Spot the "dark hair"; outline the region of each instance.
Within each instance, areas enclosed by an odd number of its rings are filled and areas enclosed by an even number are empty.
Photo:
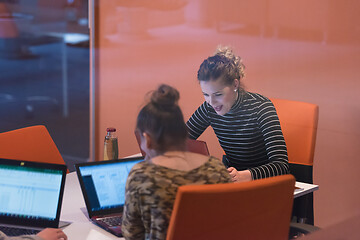
[[[185,142],[188,136],[186,124],[185,124],[182,112],[178,105],[179,93],[176,89],[167,85],[161,84],[156,91],[151,92],[150,100],[140,111],[137,118],[136,130],[141,133],[146,132],[155,140],[156,146],[153,148],[160,153],[170,150],[185,150]]]
[[[218,48],[214,55],[209,57],[203,61],[198,71],[197,77],[199,81],[205,81],[216,80],[220,78],[223,80],[226,85],[231,85],[235,79],[241,80],[246,76],[244,71],[245,67],[241,60],[240,56],[235,56],[231,48],[227,47],[218,47]]]

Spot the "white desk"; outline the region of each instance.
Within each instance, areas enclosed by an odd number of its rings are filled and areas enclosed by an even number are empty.
[[[118,238],[90,222],[87,215],[87,212],[81,190],[80,185],[77,178],[76,171],[71,173],[67,174],[61,214],[60,220],[72,222],[72,224],[64,229],[64,231],[68,236],[70,240],[91,240],[100,239],[104,240],[113,239],[125,239],[123,238]],[[300,188],[294,191],[294,198],[301,196],[314,191],[318,189],[318,185],[308,184],[300,182],[296,182],[296,186]],[[100,233],[100,236],[96,235]],[[92,233],[89,235],[90,231]]]
[[[319,189],[319,186],[314,184],[310,184],[301,182],[296,182],[295,186],[299,188],[300,189],[295,189],[294,194],[294,198],[296,198],[307,194],[315,191]]]

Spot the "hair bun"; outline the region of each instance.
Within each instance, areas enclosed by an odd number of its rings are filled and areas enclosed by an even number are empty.
[[[220,55],[224,56],[230,60],[235,60],[237,58],[233,51],[231,47],[227,46],[223,46],[219,45],[216,50],[215,53],[215,55]]]
[[[151,103],[155,105],[157,107],[163,110],[172,109],[175,105],[176,107],[180,96],[179,97],[179,92],[174,88],[168,85],[164,84],[163,84],[158,87],[158,89],[153,92],[151,96]]]
[[[235,54],[232,48],[228,46],[223,46],[219,45],[216,50],[214,55],[224,56],[226,58],[230,61],[234,63],[237,68],[239,72],[240,78],[244,78],[245,76],[245,66],[243,63],[241,58]]]

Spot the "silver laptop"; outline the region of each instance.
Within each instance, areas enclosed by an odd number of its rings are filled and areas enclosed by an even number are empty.
[[[5,159],[0,159],[0,230],[9,236],[15,236],[27,234],[35,234],[45,228],[50,227],[55,228],[59,227],[59,220],[63,195],[67,168],[63,165],[42,163]]]
[[[84,163],[77,164],[75,165],[78,177],[90,220],[97,225],[116,236],[120,237],[122,236],[121,227],[123,208],[125,201],[125,186],[128,175],[132,167],[136,164],[144,160],[144,157],[136,157],[134,158],[129,158],[107,161]]]

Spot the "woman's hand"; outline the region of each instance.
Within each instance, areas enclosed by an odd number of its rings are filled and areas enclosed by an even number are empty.
[[[45,240],[58,240],[60,239],[67,240],[67,237],[64,232],[60,229],[50,228],[46,228],[37,234],[37,236],[38,236]]]
[[[234,167],[230,167],[227,169],[231,177],[233,182],[243,182],[250,181],[252,180],[251,173],[249,170],[237,171]]]

